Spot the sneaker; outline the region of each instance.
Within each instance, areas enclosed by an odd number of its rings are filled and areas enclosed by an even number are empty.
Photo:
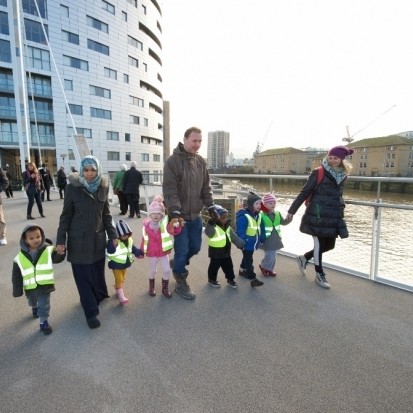
[[[257,278],[253,278],[250,283],[251,287],[255,287],[262,286],[264,283],[263,282],[258,280]]]
[[[326,289],[330,289],[330,286],[326,279],[326,276],[324,272],[320,273],[316,272],[316,276],[315,280],[317,284],[321,287]]]
[[[38,311],[38,307],[32,307],[32,314],[34,319],[39,318]]]
[[[220,288],[221,286],[221,285],[218,281],[214,280],[208,280],[208,284],[211,286],[216,288]]]
[[[247,273],[245,269],[241,268],[239,270],[239,276],[247,277],[246,276]]]
[[[47,320],[46,320],[42,323],[40,323],[40,331],[44,333],[42,334],[48,335],[52,333],[52,329],[50,325],[49,325]]]
[[[100,327],[100,322],[96,316],[89,318],[86,319],[88,325],[90,329],[94,329]]]
[[[236,281],[232,279],[233,280],[227,280],[228,285],[233,288],[234,288],[234,289],[238,287],[238,285]]]
[[[305,256],[301,255],[303,256],[297,256],[296,259],[299,269],[302,275],[305,276],[306,274],[306,267],[308,262],[305,257]]]
[[[1,240],[0,238],[0,246],[2,246],[7,245],[7,241],[6,238],[2,238]]]

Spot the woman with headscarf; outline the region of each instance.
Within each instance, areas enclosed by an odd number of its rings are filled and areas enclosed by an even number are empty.
[[[81,303],[89,328],[96,328],[100,326],[100,322],[97,317],[99,313],[99,303],[108,296],[108,292],[105,277],[105,253],[107,238],[113,240],[117,246],[117,233],[112,223],[112,217],[109,210],[108,195],[109,186],[107,178],[102,176],[102,170],[99,162],[94,156],[88,155],[81,161],[79,173],[69,174],[69,183],[66,188],[63,208],[57,233],[57,251],[62,254],[67,250],[67,260],[71,262],[73,274],[80,298]]]

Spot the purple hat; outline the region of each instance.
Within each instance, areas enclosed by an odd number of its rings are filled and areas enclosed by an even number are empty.
[[[329,156],[334,156],[339,158],[343,160],[346,157],[354,153],[354,149],[345,147],[346,146],[336,146],[332,148],[331,148],[328,153]]]

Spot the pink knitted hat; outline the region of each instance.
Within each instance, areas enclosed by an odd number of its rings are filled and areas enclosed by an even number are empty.
[[[159,213],[163,215],[164,217],[165,213],[165,208],[163,204],[159,202],[155,201],[154,201],[149,205],[148,212],[150,214],[155,213]]]
[[[271,193],[265,193],[262,198],[262,202],[263,204],[267,204],[271,202],[276,202],[276,197]]]

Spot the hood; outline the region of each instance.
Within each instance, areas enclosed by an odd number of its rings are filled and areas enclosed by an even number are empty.
[[[173,153],[178,155],[187,157],[192,158],[193,158],[198,154],[193,154],[186,151],[182,142],[179,142],[177,146],[173,151]]]
[[[45,245],[45,241],[46,241],[44,232],[42,228],[36,224],[30,224],[26,226],[23,231],[20,238],[20,245],[21,249],[27,252],[30,250],[24,240],[24,236],[27,231],[31,229],[39,229],[41,232],[42,238],[42,242],[40,246],[39,245],[39,249],[43,247]]]

